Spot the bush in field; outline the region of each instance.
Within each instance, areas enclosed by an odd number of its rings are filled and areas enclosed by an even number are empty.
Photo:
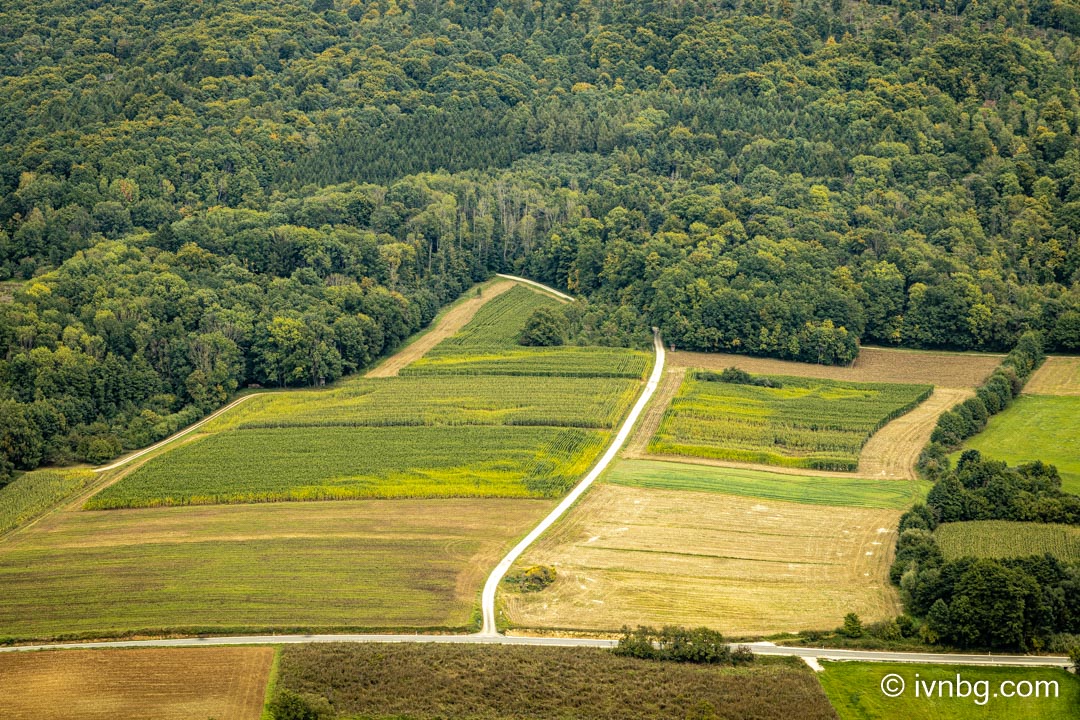
[[[546,347],[563,345],[566,341],[568,325],[566,317],[556,309],[549,307],[539,307],[529,316],[519,337],[519,344],[526,346],[537,346]]]
[[[701,664],[744,664],[753,661],[753,656],[745,646],[737,649],[737,657],[724,640],[722,634],[704,627],[689,629],[672,626],[667,626],[659,630],[646,626],[640,626],[635,630],[624,627],[618,644],[613,652],[620,656]]]
[[[726,383],[771,388],[782,388],[783,384],[777,379],[765,376],[755,376],[734,366],[725,369],[720,373],[702,372],[697,375],[701,379]]]
[[[554,567],[543,565],[528,568],[522,572],[506,578],[507,583],[515,587],[522,592],[539,592],[551,585],[556,580],[556,571]]]
[[[839,632],[844,636],[852,639],[862,637],[864,632],[861,620],[857,614],[853,612],[845,616],[843,625]]]
[[[270,713],[274,720],[326,720],[334,715],[333,711],[328,702],[323,698],[297,693],[282,688],[271,702],[269,706]]]

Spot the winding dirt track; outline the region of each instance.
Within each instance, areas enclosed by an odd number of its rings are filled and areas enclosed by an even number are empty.
[[[918,477],[915,468],[919,455],[928,442],[940,415],[954,406],[975,394],[971,389],[935,388],[931,397],[907,413],[893,420],[872,436],[861,451],[857,474],[869,478],[914,480]]]
[[[483,294],[463,301],[449,310],[430,330],[413,342],[386,359],[366,374],[366,378],[381,378],[397,376],[401,369],[422,357],[443,340],[453,335],[466,325],[483,305],[510,289],[516,284],[512,280],[494,282],[483,289]]]

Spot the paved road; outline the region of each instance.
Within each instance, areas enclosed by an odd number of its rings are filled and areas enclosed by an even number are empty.
[[[338,634],[334,635],[275,635],[189,638],[176,639],[76,643],[0,647],[0,652],[14,652],[38,650],[218,646],[347,642],[360,643],[418,643],[511,645],[526,646],[612,648],[615,640],[592,638],[522,637],[492,634],[454,635],[418,635]],[[767,643],[749,643],[749,647],[758,655],[811,657],[819,659],[882,662],[904,662],[957,665],[988,665],[1033,667],[1037,666],[1064,667],[1070,663],[1066,657],[1002,655],[970,655],[867,651],[777,646]]]
[[[482,635],[492,636],[497,634],[495,611],[495,598],[498,585],[513,563],[539,536],[553,525],[583,494],[615,458],[631,432],[635,423],[655,391],[663,374],[665,352],[659,333],[654,332],[655,361],[654,367],[645,388],[605,453],[594,467],[549,515],[507,554],[488,577],[482,593],[482,612],[483,618]]]

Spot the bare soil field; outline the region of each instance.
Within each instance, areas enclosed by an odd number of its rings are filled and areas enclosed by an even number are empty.
[[[887,579],[900,511],[801,504],[707,492],[659,490],[603,484],[596,487],[563,522],[528,551],[515,567],[554,565],[558,578],[549,588],[537,593],[504,592],[500,598],[509,621],[518,627],[616,630],[624,625],[706,625],[736,637],[806,629],[831,629],[840,625],[846,612],[857,612],[866,623],[884,619],[899,612],[897,596]]]
[[[892,421],[872,436],[863,448],[859,456],[858,475],[875,478],[917,480],[915,468],[919,455],[928,442],[940,415],[955,405],[974,395],[974,391],[968,389],[936,388],[931,397],[909,412]]]
[[[6,653],[0,656],[0,674],[4,694],[2,715],[7,720],[151,720],[259,720],[275,649],[267,647],[240,647],[236,648],[187,648]]]
[[[829,366],[720,353],[676,352],[667,354],[667,363],[674,367],[720,370],[734,366],[751,373],[801,376],[845,381],[864,382],[924,383],[946,388],[975,388],[999,365],[1003,356],[990,354],[943,353],[881,348],[862,348],[853,366]]]
[[[1043,364],[1029,380],[1024,389],[1025,394],[1050,395],[1080,395],[1080,357],[1048,357]]]
[[[387,358],[364,376],[368,378],[380,378],[397,376],[401,369],[422,357],[439,343],[461,330],[475,315],[484,304],[514,287],[517,283],[507,280],[498,280],[483,287],[482,295],[474,296],[455,305],[436,321],[431,329],[393,355]]]
[[[116,511],[56,511],[0,543],[0,637],[31,639],[78,633],[109,637],[132,631],[216,632],[290,628],[469,628],[485,575],[512,544],[550,510],[554,501],[436,499],[347,501],[185,507]]]

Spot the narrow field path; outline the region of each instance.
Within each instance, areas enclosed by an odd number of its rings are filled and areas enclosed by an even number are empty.
[[[629,442],[624,453],[624,457],[632,459],[644,457],[647,453],[648,444],[657,431],[664,416],[674,397],[682,383],[687,371],[686,367],[673,367],[666,371],[658,387],[653,400]]]
[[[365,378],[384,378],[397,376],[401,369],[422,357],[429,351],[445,339],[453,335],[465,326],[475,315],[481,307],[491,300],[514,287],[514,282],[508,280],[493,283],[484,288],[483,294],[465,300],[445,313],[437,323],[416,340],[384,360],[371,370],[365,374]]]
[[[872,436],[861,451],[857,474],[864,477],[882,479],[917,480],[916,464],[921,451],[927,444],[941,414],[975,394],[972,389],[935,388],[931,396],[912,410],[890,422]]]
[[[593,468],[550,514],[505,556],[488,578],[482,593],[482,608],[483,622],[481,635],[498,635],[495,613],[495,598],[499,584],[512,565],[531,544],[565,514],[617,456],[647,404],[657,388],[663,375],[665,352],[658,330],[654,332],[655,365],[642,393],[621,426],[616,436],[604,454]]]

